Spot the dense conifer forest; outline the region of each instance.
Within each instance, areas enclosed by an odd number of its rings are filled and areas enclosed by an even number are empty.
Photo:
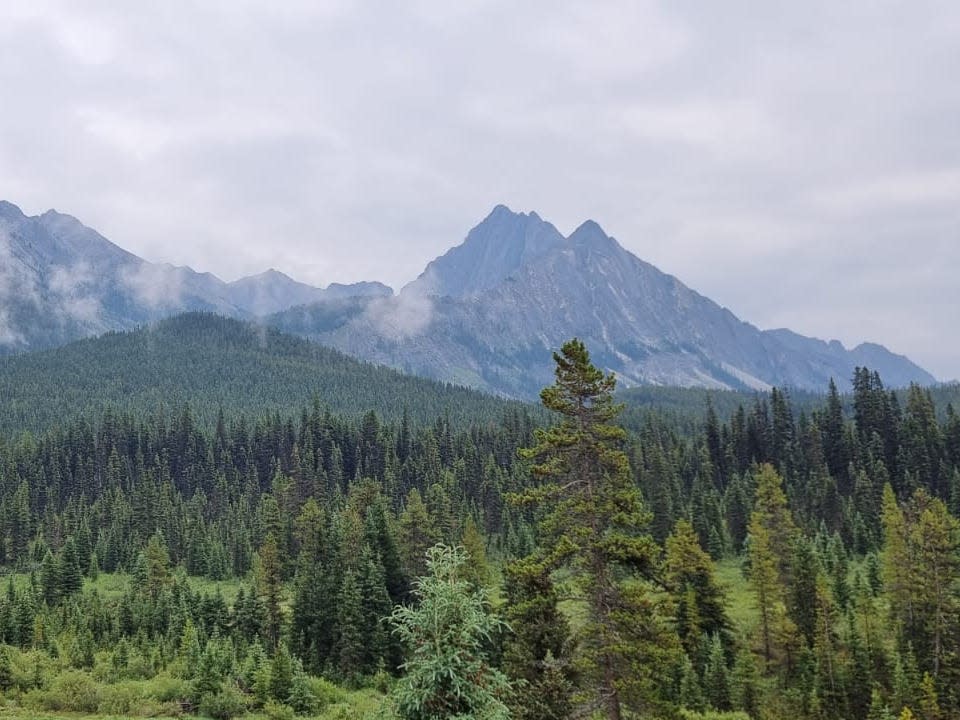
[[[124,334],[5,362],[0,450],[0,562],[6,574],[0,598],[0,689],[8,707],[32,712],[229,718],[242,715],[431,718],[765,718],[946,720],[960,713],[960,414],[924,387],[890,391],[875,372],[858,368],[849,397],[831,387],[797,400],[785,389],[734,398],[704,394],[659,408],[648,400],[617,404],[614,379],[593,367],[584,345],[572,340],[556,356],[558,381],[543,393],[541,409],[401,376],[269,332],[257,341],[271,372],[251,360],[247,325],[186,315],[149,332]],[[185,336],[208,334],[211,322],[221,330],[219,361],[191,366]],[[296,388],[304,365],[326,377],[324,386]],[[191,387],[210,383],[234,393],[192,393]],[[64,407],[81,401],[84,411],[68,418]],[[62,375],[64,356],[73,364],[74,379]]]
[[[128,332],[118,332],[78,341],[61,348],[0,359],[0,433],[9,434],[25,430],[40,431],[79,415],[94,423],[106,410],[145,414],[174,413],[188,403],[197,422],[212,428],[220,410],[253,418],[279,410],[284,416],[295,414],[316,395],[322,398],[323,406],[340,413],[358,417],[371,409],[384,419],[399,420],[405,410],[414,422],[431,422],[442,414],[460,422],[498,417],[512,403],[465,388],[416,377],[352,358],[339,352],[273,329],[207,313],[186,313]]]

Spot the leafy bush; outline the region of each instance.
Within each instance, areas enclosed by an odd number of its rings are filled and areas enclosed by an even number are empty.
[[[346,701],[347,695],[345,691],[335,684],[324,678],[316,677],[307,677],[307,684],[311,694],[315,699],[318,710],[330,705]]]
[[[140,717],[150,717],[180,715],[181,705],[176,696],[161,699],[156,692],[157,687],[154,683],[142,681],[128,681],[111,685],[104,685],[99,688],[98,713],[104,715],[118,715]]]
[[[295,716],[295,712],[293,708],[288,705],[273,700],[269,700],[264,706],[263,710],[269,720],[294,720]]]
[[[201,700],[198,708],[201,715],[218,720],[230,720],[245,713],[247,709],[246,701],[242,693],[234,685],[226,685],[217,693],[205,695]]]
[[[122,683],[115,685],[107,685],[99,687],[99,699],[97,709],[99,714],[120,715],[137,715],[136,711],[144,701],[143,689],[132,683]]]
[[[310,688],[306,675],[301,672],[297,672],[294,676],[290,695],[288,699],[288,703],[298,715],[312,715],[317,711],[318,707],[317,699],[313,694]]]
[[[188,686],[186,682],[178,678],[172,677],[166,674],[161,674],[143,683],[146,693],[150,696],[162,702],[180,701],[186,697]]]
[[[684,709],[680,709],[680,715],[683,720],[750,720],[749,715],[743,712],[725,712],[709,711],[701,713]]]
[[[54,664],[46,653],[37,650],[24,652],[12,647],[9,650],[11,660],[12,678],[14,686],[22,690],[42,687],[45,683],[46,679],[56,672]]]
[[[51,680],[49,689],[42,693],[42,703],[44,709],[54,711],[67,711],[93,713],[97,711],[100,697],[100,688],[87,671],[67,670]]]

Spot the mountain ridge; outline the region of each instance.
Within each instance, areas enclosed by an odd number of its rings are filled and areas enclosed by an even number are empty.
[[[325,290],[298,282],[281,273],[264,273],[228,283],[211,273],[166,263],[151,263],[118,246],[71,215],[52,210],[30,217],[12,203],[0,200],[0,354],[54,347],[76,339],[114,330],[130,329],[186,310],[211,311],[232,317],[251,318],[272,313],[288,307],[343,296],[392,294],[392,290],[381,284],[365,282],[353,286],[334,284]]]
[[[182,311],[205,311],[245,319],[263,317],[276,326],[334,347],[353,356],[429,377],[515,397],[531,397],[552,379],[551,352],[570,336],[582,337],[601,366],[618,374],[622,385],[667,385],[758,390],[775,385],[822,389],[831,377],[845,388],[856,365],[878,369],[891,386],[935,383],[935,378],[910,360],[874,343],[862,343],[849,351],[838,342],[805,337],[787,329],[761,330],[630,252],[593,220],[586,220],[566,237],[535,212],[519,213],[498,204],[461,242],[427,264],[423,272],[396,294],[382,283],[330,284],[325,290],[301,283],[275,269],[227,283],[212,274],[143,260],[119,247],[72,216],[54,211],[31,217],[7,202],[0,204],[0,334],[0,352],[47,347],[109,330],[130,329]]]
[[[350,353],[425,376],[461,381],[506,395],[532,397],[539,387],[553,380],[549,353],[574,334],[587,342],[596,363],[617,373],[624,386],[647,384],[762,389],[777,385],[822,389],[832,376],[844,388],[861,358],[883,365],[892,385],[936,382],[934,377],[905,358],[874,344],[848,352],[840,343],[763,331],[626,250],[595,221],[587,220],[565,238],[553,238],[539,253],[505,264],[503,252],[490,252],[491,236],[501,244],[556,230],[535,214],[514,213],[500,205],[456,246],[429,264],[430,284],[421,283],[427,271],[414,282],[417,292],[404,291],[392,305],[379,305],[360,312],[354,307],[349,318],[339,322],[331,306],[286,311],[269,320],[292,330],[291,314],[297,312],[297,332]],[[390,319],[403,316],[405,294],[417,295],[417,323],[406,333],[395,332]],[[492,259],[492,267],[474,267],[482,283],[464,282],[461,268],[448,260],[457,256]],[[314,311],[324,320],[312,329],[308,319]]]

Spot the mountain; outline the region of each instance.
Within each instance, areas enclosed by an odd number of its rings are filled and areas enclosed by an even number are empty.
[[[859,364],[877,369],[889,385],[932,384],[936,379],[907,359],[869,342],[847,351],[841,344],[804,337],[785,329],[762,331],[625,250],[596,223],[588,220],[567,237],[535,213],[516,213],[499,204],[462,242],[428,264],[421,275],[396,295],[380,282],[312,288],[274,269],[230,283],[186,267],[150,263],[118,247],[71,216],[52,211],[30,218],[10,203],[0,202],[0,354],[49,347],[106,331],[130,329],[184,311],[204,311],[244,319],[266,317],[279,328],[322,342],[353,356],[425,376],[514,397],[529,398],[552,379],[551,352],[573,335],[586,341],[597,363],[619,375],[622,386],[657,385],[755,390],[775,385],[821,390],[832,376],[844,388]]]
[[[177,412],[188,403],[198,419],[212,424],[220,408],[231,414],[242,412],[254,418],[276,410],[286,415],[297,414],[316,397],[324,409],[355,416],[374,409],[386,421],[398,422],[406,410],[412,423],[432,423],[444,415],[456,421],[480,422],[499,419],[516,405],[480,392],[408,375],[351,358],[335,350],[263,326],[207,313],[187,313],[153,323],[140,329],[80,340],[55,349],[0,358],[0,434],[39,429],[62,423],[75,416],[99,416],[106,407],[125,412]]]
[[[544,221],[534,212],[527,214],[515,214],[503,205],[498,205],[483,222],[470,231],[464,243],[452,248],[440,257],[429,263],[421,275],[413,282],[404,288],[403,292],[429,296],[472,297],[493,288],[522,267],[544,254],[561,246],[565,239],[552,224]]]
[[[16,205],[0,200],[0,354],[56,346],[72,340],[113,330],[127,329],[183,311],[210,311],[243,319],[268,314],[301,304],[345,297],[392,295],[392,290],[378,283],[331,286],[325,290],[302,284],[274,270],[227,284],[210,273],[198,273],[190,268],[151,263],[125,251],[73,217],[51,210],[39,216],[26,216]]]
[[[764,389],[776,384],[821,391],[832,377],[845,388],[857,364],[879,369],[890,385],[937,382],[930,374],[905,358],[876,345],[862,345],[849,352],[836,342],[828,343],[783,331],[762,331],[625,250],[596,223],[588,220],[565,239],[536,214],[518,214],[499,205],[460,245],[429,264],[423,274],[396,297],[357,301],[348,305],[321,303],[272,315],[269,322],[356,355],[414,373],[465,384],[516,397],[533,397],[538,389],[552,381],[551,352],[572,335],[585,340],[597,365],[616,372],[625,387],[650,384],[731,389]]]
[[[226,295],[234,305],[250,315],[260,317],[278,312],[288,308],[328,300],[338,300],[348,297],[380,297],[393,295],[392,289],[378,282],[363,282],[351,285],[333,283],[325,289],[318,288],[294,280],[273,268],[261,274],[242,278],[227,285]]]

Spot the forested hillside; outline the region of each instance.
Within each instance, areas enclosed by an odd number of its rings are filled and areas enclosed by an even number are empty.
[[[524,409],[377,370],[385,386],[427,393],[414,421],[379,388],[361,384],[373,369],[281,335],[265,336],[259,365],[248,364],[250,327],[203,316],[185,316],[155,329],[72,346],[90,391],[109,373],[127,367],[159,376],[194,329],[216,336],[218,352],[239,362],[223,382],[235,392],[206,424],[191,410],[155,412],[140,399],[36,433],[0,441],[0,560],[10,575],[0,606],[0,688],[10,703],[24,708],[141,715],[196,713],[222,718],[248,713],[391,712],[405,718],[480,717],[553,718],[596,712],[605,717],[946,718],[960,714],[960,613],[960,416],[919,387],[890,393],[876,374],[859,368],[849,403],[832,390],[813,408],[795,406],[786,390],[757,395],[727,415],[705,403],[696,423],[649,410],[622,429],[612,378],[593,368],[582,345],[568,344],[559,358],[557,383],[542,394],[557,423],[549,428]],[[252,374],[308,366],[338,372],[349,392],[312,401],[305,386],[297,410],[257,411]],[[199,367],[171,378],[156,401],[188,400],[193,383],[214,382],[212,372]],[[119,385],[92,396],[104,404],[139,387]],[[48,409],[35,397],[37,419],[64,408],[55,389]],[[49,354],[22,360],[26,369],[57,361]],[[444,392],[464,399],[455,413]],[[163,393],[181,382],[185,390],[169,399]]]
[[[133,331],[107,334],[98,338],[78,341],[59,349],[0,359],[0,432],[8,434],[26,430],[40,430],[81,414],[92,420],[107,408],[138,413],[177,413],[188,404],[198,421],[211,427],[220,408],[232,414],[242,412],[252,417],[276,411],[289,415],[316,396],[323,407],[357,417],[372,409],[386,419],[397,420],[405,413],[418,424],[445,414],[460,420],[494,418],[512,405],[488,395],[442,383],[417,378],[348,357],[336,351],[271,329],[206,313],[188,313]]]

